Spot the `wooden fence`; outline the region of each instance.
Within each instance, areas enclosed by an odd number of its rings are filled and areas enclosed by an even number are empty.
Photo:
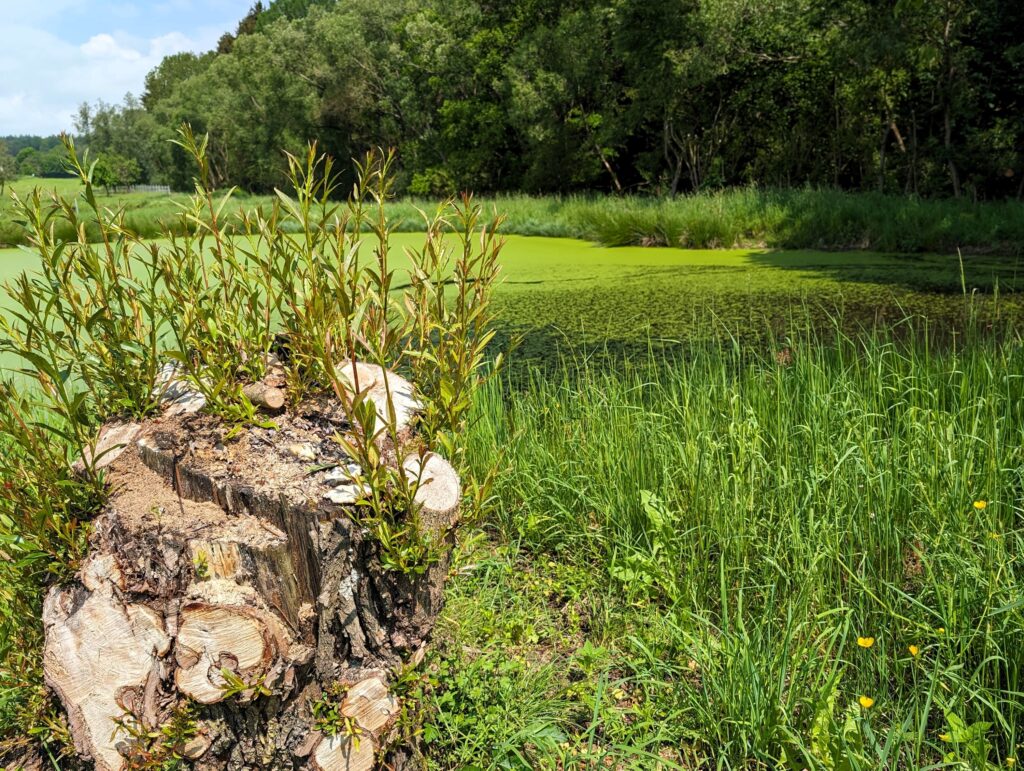
[[[111,186],[110,191],[116,193],[162,193],[169,194],[171,191],[169,185],[132,185],[128,186]]]

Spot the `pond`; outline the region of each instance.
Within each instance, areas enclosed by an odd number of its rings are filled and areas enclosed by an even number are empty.
[[[837,324],[847,331],[867,326],[889,329],[911,316],[929,320],[932,329],[948,336],[961,331],[969,318],[993,329],[1003,330],[1019,321],[1024,305],[1014,292],[1022,281],[1020,259],[983,256],[904,255],[856,252],[757,250],[696,250],[632,247],[607,248],[572,239],[509,236],[502,254],[503,280],[496,297],[500,341],[522,333],[521,358],[542,361],[558,349],[592,347],[632,352],[681,344],[697,339],[779,340],[808,325],[829,329]],[[25,249],[0,249],[0,280],[4,281],[33,266],[36,257]],[[395,251],[420,245],[421,235],[395,234]]]

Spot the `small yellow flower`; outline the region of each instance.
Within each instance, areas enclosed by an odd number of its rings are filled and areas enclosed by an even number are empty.
[[[1016,765],[1016,761],[1015,757],[1010,756],[1012,757],[1007,757],[1005,760],[1007,767],[1012,768]]]
[[[944,742],[948,742],[952,739],[951,738],[949,734],[939,734],[939,739]]]
[[[871,648],[874,644],[876,638],[870,637],[857,637],[857,643],[860,647],[865,648]]]
[[[875,701],[873,698],[865,695],[861,695],[858,700],[860,706],[864,709],[870,709],[874,705]]]
[[[987,506],[987,501],[983,500],[977,500],[973,502],[973,506],[976,510],[980,511],[984,510]]]
[[[944,635],[946,631],[944,627],[939,627],[937,628],[936,629],[936,633],[940,635]]]
[[[914,657],[918,656],[920,652],[919,646],[911,644],[908,648],[909,653]]]

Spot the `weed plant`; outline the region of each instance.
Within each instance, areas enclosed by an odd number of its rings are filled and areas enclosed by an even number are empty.
[[[876,251],[953,253],[959,248],[1019,255],[1024,247],[1024,205],[1018,202],[980,203],[957,200],[934,200],[869,193],[848,193],[825,189],[779,190],[743,188],[664,200],[629,197],[614,199],[569,199],[560,214],[582,237],[610,246],[633,245],[674,246],[689,248],[720,248],[754,246],[794,249],[867,249]]]
[[[781,189],[750,187],[705,192],[673,198],[588,195],[552,196],[510,195],[478,200],[484,211],[501,211],[507,219],[502,231],[507,234],[585,239],[607,246],[667,246],[687,248],[770,248],[952,253],[958,250],[1014,255],[1024,254],[1024,204],[1018,201],[978,202],[962,199],[934,199],[811,188]],[[168,231],[181,235],[198,230],[199,223],[180,219],[178,209],[185,196],[133,195],[100,199],[124,208],[124,228],[138,238],[158,238]],[[422,232],[425,226],[419,211],[433,209],[434,202],[410,198],[393,201],[389,213],[395,232]],[[0,205],[0,245],[27,244],[31,235],[18,223],[20,217]],[[235,205],[248,211],[273,205],[273,197],[233,194]],[[298,222],[280,222],[283,232],[299,232]],[[56,223],[62,238],[74,236],[67,223]],[[90,240],[100,238],[96,226],[86,225]],[[224,225],[229,230],[236,224],[229,220]]]
[[[484,468],[501,452],[492,538],[467,546],[464,572],[451,588],[431,693],[432,715],[427,731],[436,768],[480,767],[779,768],[1006,768],[1020,757],[1024,722],[1024,560],[1024,351],[1016,335],[1000,340],[973,336],[937,348],[925,330],[908,320],[914,334],[805,332],[769,347],[763,355],[728,341],[693,345],[685,357],[610,371],[581,360],[535,374],[502,393],[495,383],[479,397],[468,441],[470,458]]]
[[[470,197],[444,202],[423,216],[423,246],[407,250],[407,268],[399,271],[390,261],[392,155],[370,154],[356,167],[356,184],[347,201],[338,202],[332,164],[312,147],[304,157],[289,157],[293,191],[281,191],[270,206],[233,211],[232,194],[211,191],[205,141],[185,126],[178,143],[195,158],[199,171],[195,192],[181,208],[178,227],[164,234],[165,242],[148,242],[131,228],[125,208],[107,209],[94,194],[89,163],[66,141],[69,159],[85,190],[80,201],[34,191],[16,200],[40,258],[39,273],[22,274],[7,286],[9,308],[0,319],[0,350],[19,363],[12,379],[0,381],[6,408],[0,419],[0,697],[0,727],[59,739],[60,724],[48,714],[40,683],[40,601],[47,586],[70,575],[83,557],[89,520],[101,507],[108,490],[90,447],[99,424],[112,419],[142,419],[155,411],[172,375],[206,396],[206,408],[230,426],[229,438],[253,425],[272,426],[243,393],[243,386],[261,379],[274,356],[284,369],[292,402],[331,394],[339,401],[350,429],[334,438],[361,467],[350,480],[365,491],[360,522],[379,540],[384,568],[417,574],[438,558],[441,543],[421,525],[414,496],[423,479],[411,479],[383,458],[381,437],[405,457],[440,451],[457,467],[462,466],[461,441],[474,391],[497,371],[483,356],[492,335],[490,297],[497,278],[501,239]],[[405,373],[419,386],[421,440],[409,447],[400,436],[390,393],[380,405],[369,398],[369,384],[347,379],[345,365],[358,361]],[[490,475],[467,482],[470,500],[486,498]]]

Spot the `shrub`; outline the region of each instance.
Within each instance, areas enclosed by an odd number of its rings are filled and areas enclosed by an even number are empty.
[[[7,287],[12,306],[0,320],[0,349],[16,360],[23,385],[2,384],[9,410],[0,418],[0,470],[5,486],[0,498],[0,655],[0,725],[39,725],[43,700],[22,686],[39,683],[39,602],[46,585],[72,571],[83,552],[88,520],[103,505],[103,477],[90,459],[76,475],[70,465],[92,441],[97,425],[112,418],[143,418],[157,409],[168,366],[207,398],[207,408],[240,432],[252,424],[268,425],[242,390],[263,376],[273,353],[281,359],[293,402],[324,394],[337,398],[353,431],[337,439],[362,468],[353,481],[368,487],[366,525],[379,538],[387,567],[416,573],[433,559],[435,546],[420,528],[413,500],[419,482],[384,463],[375,440],[385,433],[399,446],[394,410],[389,403],[384,419],[359,385],[345,382],[340,365],[358,360],[409,374],[418,385],[424,453],[433,447],[460,466],[460,440],[474,391],[494,372],[485,367],[484,350],[491,338],[490,297],[498,275],[499,217],[483,223],[480,208],[468,195],[421,214],[425,233],[422,248],[408,250],[402,263],[390,250],[393,155],[370,154],[357,166],[355,191],[346,203],[334,202],[333,163],[311,146],[304,157],[289,157],[292,193],[279,192],[274,203],[231,214],[232,190],[218,196],[211,188],[205,141],[185,126],[178,143],[195,157],[199,170],[195,191],[163,243],[148,242],[131,227],[125,208],[105,209],[95,197],[93,172],[66,139],[70,162],[82,181],[84,205],[37,191],[16,202],[41,260],[38,274],[22,274]]]

